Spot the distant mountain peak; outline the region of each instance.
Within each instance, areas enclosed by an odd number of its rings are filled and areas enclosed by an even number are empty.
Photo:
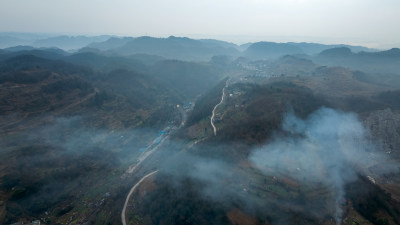
[[[392,48],[392,49],[385,51],[381,52],[389,56],[400,56],[400,49],[398,48]]]
[[[328,56],[335,57],[348,56],[353,54],[353,53],[350,48],[346,47],[336,47],[338,48],[333,48],[325,50],[320,53],[321,56]]]
[[[303,53],[302,49],[296,46],[286,43],[280,43],[261,41],[263,42],[257,42],[253,44],[250,45],[245,52],[244,51],[245,55],[246,56],[254,58],[265,58],[278,57],[290,54],[299,54]]]

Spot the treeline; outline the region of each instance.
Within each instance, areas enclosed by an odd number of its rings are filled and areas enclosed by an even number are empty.
[[[70,79],[65,79],[59,80],[57,81],[41,87],[41,90],[45,93],[49,94],[53,94],[59,92],[66,92],[71,91],[77,89],[79,89],[81,92],[86,93],[93,90],[92,86],[88,83],[76,77],[74,77]]]
[[[87,67],[75,65],[64,61],[58,60],[53,60],[42,58],[32,55],[21,55],[10,58],[0,62],[0,72],[10,72],[32,70],[48,70],[57,73],[61,75],[79,75],[87,77],[93,77],[95,73]]]
[[[7,82],[19,84],[31,84],[40,82],[46,79],[51,75],[51,71],[17,71],[15,72],[7,73],[0,75],[0,84],[3,83]]]

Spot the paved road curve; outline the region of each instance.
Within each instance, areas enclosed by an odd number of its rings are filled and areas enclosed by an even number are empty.
[[[144,180],[158,172],[158,170],[156,170],[146,175],[137,182],[130,190],[126,198],[125,202],[121,215],[121,220],[123,225],[126,225],[127,223],[125,215],[126,213],[126,209],[130,198],[133,193],[136,189]]]

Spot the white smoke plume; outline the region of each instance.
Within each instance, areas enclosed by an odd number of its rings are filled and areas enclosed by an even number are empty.
[[[297,117],[292,113],[288,113],[284,118],[283,128],[289,135],[285,137],[276,138],[270,143],[256,150],[250,155],[250,159],[253,164],[266,174],[271,175],[272,171],[286,172],[287,175],[298,181],[307,182],[320,182],[326,185],[331,191],[334,198],[335,219],[337,224],[340,224],[342,219],[342,207],[344,202],[345,190],[345,185],[350,182],[356,180],[358,174],[368,175],[368,169],[377,164],[385,164],[385,168],[379,172],[389,172],[396,167],[387,165],[386,156],[378,151],[366,138],[367,131],[354,113],[347,113],[326,108],[322,108],[313,113],[305,120]]]

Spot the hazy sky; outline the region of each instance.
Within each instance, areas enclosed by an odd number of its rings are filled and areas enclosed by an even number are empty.
[[[198,38],[208,37],[228,40],[238,43],[260,40],[279,41],[316,41],[326,43],[341,43],[362,44],[374,47],[378,47],[400,45],[400,0],[59,0],[0,0],[0,31],[61,33],[68,34],[112,34],[134,36],[144,35],[157,36],[188,36]]]

